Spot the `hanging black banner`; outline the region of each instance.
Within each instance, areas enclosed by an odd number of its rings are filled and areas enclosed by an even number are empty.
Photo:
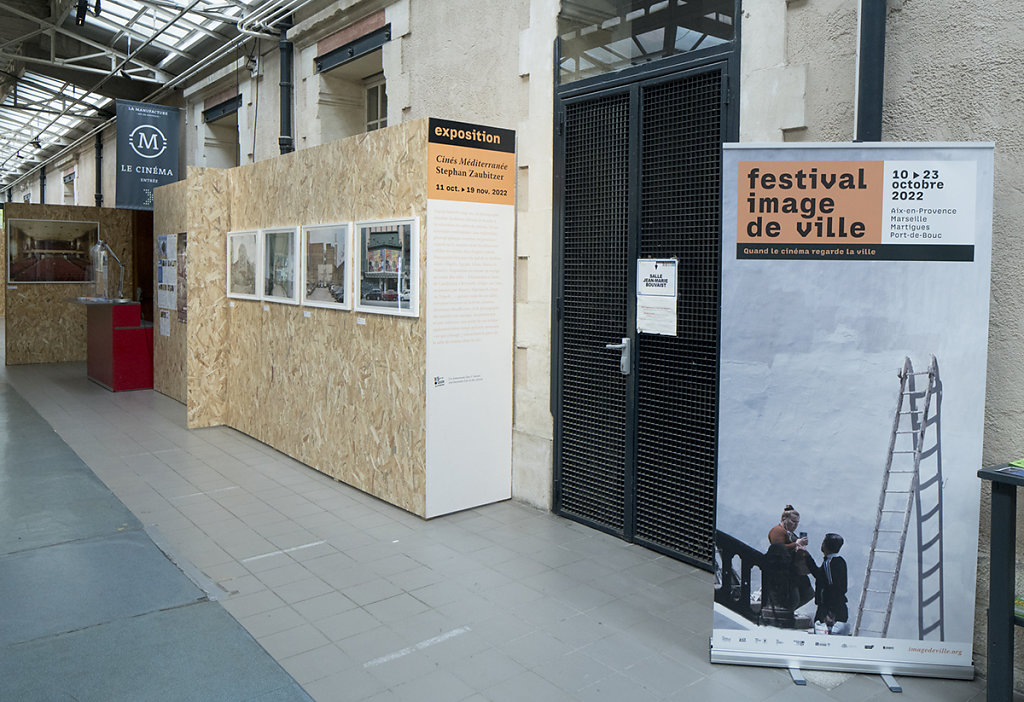
[[[177,181],[179,168],[178,148],[180,125],[180,109],[147,103],[117,100],[117,122],[116,153],[117,157],[116,208],[153,210],[153,190],[158,186]]]

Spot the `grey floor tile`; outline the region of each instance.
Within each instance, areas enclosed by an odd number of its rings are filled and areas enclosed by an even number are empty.
[[[493,702],[522,702],[526,700],[533,702],[564,702],[568,700],[578,700],[582,698],[568,692],[533,672],[528,670],[513,677],[496,684],[484,690],[483,694]]]
[[[406,593],[401,593],[392,597],[365,605],[364,609],[382,623],[398,622],[426,611],[428,607],[421,601]]]
[[[475,691],[449,672],[442,670],[437,670],[417,679],[409,681],[392,688],[393,692],[399,700],[412,702],[443,701],[460,701],[472,695]]]
[[[385,684],[365,670],[360,666],[356,666],[305,685],[306,690],[316,702],[361,702],[388,691]]]
[[[400,654],[410,648],[411,643],[386,626],[378,626],[366,631],[342,639],[337,642],[339,647],[354,659],[364,665],[375,665],[383,663],[383,659],[387,659]]]
[[[570,652],[572,649],[552,635],[542,631],[534,631],[525,635],[497,646],[502,652],[506,653],[518,662],[528,668],[542,665],[553,659],[557,659]]]
[[[357,604],[363,606],[391,598],[402,593],[400,589],[385,579],[379,578],[353,585],[344,589],[343,594]]]
[[[120,617],[130,617],[196,602],[204,597],[203,593],[170,562],[143,531],[139,530],[30,550],[0,558],[0,643],[10,644],[86,628]]]
[[[272,591],[264,590],[252,594],[233,596],[222,601],[223,606],[233,615],[237,618],[243,618],[283,607],[286,603]]]
[[[659,701],[664,699],[661,695],[648,690],[626,676],[619,673],[613,673],[576,692],[576,697],[585,702],[621,702],[625,700],[632,702],[638,702]],[[712,697],[703,697],[695,690],[692,696],[681,697],[680,701],[699,702],[703,700],[739,700],[731,696],[732,692],[726,689],[727,695]]]
[[[293,604],[293,609],[311,623],[320,622],[339,614],[354,609],[358,606],[341,593],[331,590],[330,592]]]
[[[310,624],[304,623],[296,627],[258,638],[259,642],[275,659],[282,660],[330,644],[330,640]]]
[[[324,646],[289,657],[281,660],[281,666],[303,686],[333,675],[341,671],[352,669],[357,664],[352,659],[332,643]]]
[[[483,690],[521,674],[526,671],[525,667],[506,653],[493,648],[485,648],[470,656],[450,663],[444,667],[461,679],[474,690]]]
[[[261,638],[274,634],[289,630],[308,623],[299,613],[289,607],[280,607],[280,608],[239,618],[239,623],[247,629],[254,637]]]
[[[615,673],[607,667],[582,653],[577,651],[547,661],[532,668],[534,672],[569,693],[576,694],[582,690]]]
[[[318,578],[313,577],[283,585],[274,590],[282,599],[291,604],[298,603],[322,595],[334,592],[334,588]]]
[[[171,690],[176,699],[214,699],[220,702],[249,701],[263,695],[276,695],[275,699],[297,701],[310,699],[288,674],[229,616],[215,603],[201,603],[126,619],[122,619],[55,637],[48,637],[6,649],[0,659],[0,699],[28,702],[73,699],[84,701],[124,700],[162,702]]]
[[[379,680],[389,689],[414,680],[420,679],[439,670],[438,663],[424,655],[419,651],[413,649],[402,655],[397,655],[393,658],[376,662],[371,665],[363,664],[364,669]]]
[[[320,631],[332,641],[336,642],[374,629],[382,625],[376,619],[361,608],[355,608],[312,622],[316,627]]]
[[[674,693],[697,682],[704,677],[703,673],[670,660],[659,654],[652,657],[643,659],[625,668],[623,673],[637,684],[659,695],[666,696]]]

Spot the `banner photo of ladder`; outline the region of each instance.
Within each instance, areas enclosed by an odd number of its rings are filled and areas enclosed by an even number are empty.
[[[941,441],[940,428],[941,386],[936,358],[932,355],[927,371],[915,372],[909,356],[898,373],[899,389],[868,563],[853,630],[853,635],[887,636],[909,532],[913,528],[917,541],[918,628],[921,640],[944,640],[943,558]]]
[[[711,655],[712,663],[972,679],[977,635],[978,536],[982,491],[976,474],[983,461],[992,242],[993,145],[989,144],[737,144],[723,146],[722,276]]]

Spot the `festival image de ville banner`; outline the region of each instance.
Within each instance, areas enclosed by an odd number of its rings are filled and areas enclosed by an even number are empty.
[[[992,144],[728,144],[723,150],[723,233],[719,442],[712,662],[961,678],[973,678],[974,611],[987,351],[992,217],[993,149]]]

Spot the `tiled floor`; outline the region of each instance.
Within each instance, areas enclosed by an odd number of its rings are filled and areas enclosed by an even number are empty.
[[[7,367],[5,379],[25,397],[213,598],[217,599],[316,700],[516,701],[765,700],[889,700],[893,697],[877,676],[810,673],[807,687],[794,686],[787,671],[711,664],[707,661],[711,618],[711,576],[705,572],[524,505],[509,501],[427,522],[334,481],[227,427],[187,431],[183,405],[151,391],[112,394],[86,380],[84,364]],[[902,700],[984,700],[983,681],[945,681],[904,677]]]

